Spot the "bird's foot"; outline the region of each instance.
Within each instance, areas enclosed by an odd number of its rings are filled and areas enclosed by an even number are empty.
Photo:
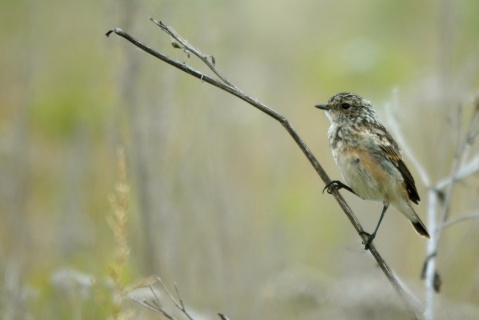
[[[367,236],[367,237],[368,238],[361,243],[365,245],[365,250],[369,250],[372,243],[376,235],[375,233],[371,234],[368,233],[364,231],[363,231],[359,234]]]
[[[332,194],[333,190],[339,190],[344,188],[354,194],[356,193],[351,189],[351,188],[340,181],[338,180],[331,180],[323,189],[323,194],[325,190],[326,190],[328,194]]]

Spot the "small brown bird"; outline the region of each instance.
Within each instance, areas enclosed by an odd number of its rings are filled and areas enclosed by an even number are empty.
[[[390,204],[402,213],[408,218],[419,235],[429,238],[428,231],[421,220],[412,207],[410,201],[418,204],[420,200],[413,177],[402,159],[401,152],[397,144],[386,129],[377,119],[371,103],[357,95],[350,93],[339,93],[329,99],[328,103],[315,106],[320,109],[325,110],[331,125],[328,131],[329,143],[336,163],[347,184],[334,180],[326,185],[325,190],[331,193],[333,188],[339,189],[343,188],[366,200],[374,200],[383,202],[383,208],[377,225],[372,234],[364,233],[369,237],[364,243],[365,249],[369,249],[370,245],[375,237],[385,213]]]

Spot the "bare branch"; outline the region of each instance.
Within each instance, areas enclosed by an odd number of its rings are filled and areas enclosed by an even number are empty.
[[[468,159],[472,147],[475,141],[475,137],[476,137],[478,133],[479,111],[479,95],[475,95],[473,113],[470,118],[468,127],[462,141],[458,146],[458,154],[456,154],[455,159],[458,163],[456,172],[453,171],[453,177],[450,181],[459,181],[469,176],[479,172],[479,155],[477,155],[465,165],[466,159]],[[457,107],[462,112],[462,104]],[[457,120],[462,122],[462,119]]]
[[[193,319],[189,313],[188,313],[181,297],[179,293],[179,291],[175,283],[174,287],[177,295],[177,297],[179,301],[179,305],[175,303],[176,306],[186,315],[188,319],[193,320]]]
[[[215,58],[211,55],[206,55],[202,53],[197,49],[191,45],[171,28],[160,21],[150,18],[150,20],[158,26],[165,32],[181,44],[182,47],[188,51],[193,53],[196,56],[212,70],[224,83],[238,90],[238,88],[229,81],[226,78],[215,66]]]
[[[161,314],[168,319],[173,320],[177,320],[167,312],[164,309],[157,305],[152,303],[145,300],[140,300],[134,297],[131,297],[132,301],[133,300],[139,304],[151,310]]]
[[[112,32],[122,37],[149,54],[199,79],[234,95],[278,121],[287,131],[294,140],[326,185],[332,181],[305,143],[299,136],[296,131],[285,117],[257,100],[245,95],[238,87],[231,84],[217,69],[214,63],[214,59],[208,60],[208,56],[203,54],[192,46],[172,29],[164,24],[152,19],[155,24],[172,37],[182,46],[188,51],[193,53],[211,69],[221,80],[221,82],[200,72],[183,63],[173,59],[145,45],[122,30],[118,28],[112,29],[105,34],[109,36]],[[409,315],[410,319],[418,319],[413,307],[407,294],[390,268],[372,243],[369,249],[378,264],[396,291]],[[334,189],[332,194],[356,230],[363,240],[367,240],[362,227],[352,210],[338,191]],[[173,301],[176,301],[171,294],[167,291]],[[165,288],[160,278],[160,284]],[[182,305],[175,302],[177,307]]]
[[[448,219],[442,226],[444,228],[451,226],[462,221],[472,219],[479,218],[479,211],[474,211],[470,212],[459,215],[456,217]]]
[[[449,184],[458,182],[470,176],[479,172],[479,155],[474,158],[466,165],[464,166],[460,169],[451,177],[446,178],[438,182],[435,187],[438,191],[444,188],[449,185]]]
[[[163,307],[159,296],[153,286],[149,285],[151,296],[147,299],[143,298],[139,298],[134,295],[130,295],[130,298],[139,304],[153,311],[162,315],[170,320],[176,320],[175,316],[174,316]],[[165,292],[168,298],[171,302],[187,319],[191,320],[195,320],[187,310],[178,289],[175,284],[175,291],[177,296],[176,299],[166,286],[161,278],[157,277],[157,281],[160,285],[161,289]],[[227,319],[225,315],[221,316]]]
[[[479,215],[477,212],[462,215],[453,219],[449,219],[449,215],[453,190],[457,182],[479,172],[479,156],[474,157],[468,164],[464,165],[477,135],[478,131],[477,127],[479,120],[479,94],[474,101],[474,109],[464,136],[461,131],[463,127],[462,120],[463,107],[460,103],[457,108],[456,135],[454,158],[452,163],[450,176],[438,182],[434,188],[428,192],[429,200],[428,213],[430,230],[433,231],[427,248],[428,256],[425,261],[426,289],[426,310],[425,315],[427,319],[432,319],[434,311],[435,292],[438,292],[441,281],[438,271],[436,269],[436,258],[441,237],[445,228],[461,221],[478,217]],[[438,218],[438,190],[442,190],[443,188],[447,189],[442,193],[442,211]]]
[[[476,131],[476,127],[479,120],[479,110],[477,102],[467,129],[462,141],[458,140],[457,146],[452,165],[450,178],[448,178],[442,181],[436,186],[436,191],[446,187],[443,210],[439,219],[439,225],[444,225],[449,217],[451,199],[455,183],[479,171],[479,156],[477,156],[470,161],[467,165],[463,165],[467,156],[473,141],[470,137],[475,135]],[[436,228],[436,237],[434,237],[436,249],[442,234],[443,228]],[[458,121],[461,121],[460,117],[462,114],[462,105],[458,105]],[[462,124],[457,123],[458,130],[462,130]],[[462,133],[458,132],[458,136],[460,137]],[[429,254],[436,253],[435,252],[429,252]]]
[[[477,136],[478,132],[477,126],[479,121],[479,97],[476,97],[474,102],[475,106],[473,110],[473,113],[469,119],[469,124],[465,133],[463,137],[459,131],[458,136],[463,139],[457,145],[457,149],[455,157],[458,161],[458,168],[464,168],[464,163],[469,156],[469,152],[471,148],[475,141],[475,137]],[[462,114],[462,104],[458,106],[458,110],[461,110],[458,117]],[[462,118],[459,118],[458,121],[462,122]],[[477,161],[477,156],[475,160]],[[459,173],[457,171],[456,175]]]
[[[170,314],[163,308],[159,297],[156,292],[152,286],[153,285],[149,285],[150,290],[152,294],[153,298],[151,301],[145,300],[143,299],[141,300],[133,296],[130,296],[131,299],[143,306],[151,310],[161,314],[168,319],[172,320],[176,320],[176,318]]]
[[[437,213],[438,193],[433,190],[428,190],[427,197],[428,195],[428,217],[429,227],[432,232],[430,233],[431,238],[427,245],[427,251],[428,255],[425,261],[425,267],[424,265],[426,279],[425,283],[426,291],[426,310],[425,315],[426,319],[432,319],[433,315],[435,296],[434,278],[437,273],[436,268],[436,258],[438,245],[436,228],[437,222]]]
[[[160,277],[157,277],[157,280],[160,284],[163,289],[167,294],[176,307],[177,308],[190,320],[194,320],[191,316],[187,311],[184,305],[176,285],[174,285],[175,290],[177,295],[177,299],[175,299],[175,298],[165,285],[163,281]]]
[[[162,308],[160,299],[156,292],[152,286],[153,285],[149,285],[150,291],[151,291],[154,298],[153,302],[155,303],[155,306],[159,307],[157,308]]]

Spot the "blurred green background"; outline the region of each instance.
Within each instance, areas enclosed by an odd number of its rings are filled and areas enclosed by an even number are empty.
[[[168,285],[176,283],[189,307],[214,318],[218,311],[233,319],[308,319],[317,318],[360,319],[401,319],[405,316],[394,295],[392,288],[331,196],[320,193],[324,185],[283,127],[252,107],[149,56],[118,36],[105,37],[106,31],[117,26],[167,55],[207,72],[202,64],[171,46],[169,37],[148,20],[151,16],[171,26],[201,51],[216,56],[216,66],[237,86],[287,117],[333,178],[340,178],[327,144],[328,119],[313,106],[342,91],[353,91],[372,101],[381,117],[396,88],[399,105],[396,115],[407,140],[434,182],[449,175],[455,143],[454,126],[457,105],[465,105],[464,120],[468,118],[472,97],[479,87],[479,1],[404,1],[358,0],[335,1],[199,1],[2,1],[1,5],[0,56],[0,203],[0,314],[3,319],[99,319],[111,316],[97,296],[109,294],[108,269],[114,260],[115,244],[106,218],[112,211],[108,198],[113,194],[117,177],[117,147],[124,146],[132,195],[127,235],[131,253],[123,280],[127,284],[151,275],[160,275]],[[442,293],[437,296],[444,317],[467,319],[479,318],[479,223],[478,219],[449,228],[445,233],[438,256],[438,267],[443,279]],[[426,253],[426,241],[416,235],[407,220],[391,208],[374,243],[407,287],[423,302],[425,285],[419,276]],[[451,205],[452,215],[478,208],[477,176],[458,186]],[[374,228],[382,206],[344,194],[367,230]],[[124,302],[137,318],[156,319],[160,317],[136,304]],[[425,187],[417,177],[423,204],[416,209],[427,224]]]

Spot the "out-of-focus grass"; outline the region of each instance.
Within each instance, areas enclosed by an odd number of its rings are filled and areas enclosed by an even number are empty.
[[[16,272],[9,272],[8,263],[0,263],[0,272],[17,281],[0,295],[3,315],[9,310],[7,301],[24,301],[15,311],[22,315],[35,314],[38,318],[61,319],[73,314],[81,318],[96,318],[105,315],[96,308],[94,293],[85,289],[89,276],[104,284],[115,246],[104,214],[110,210],[108,199],[116,174],[115,147],[124,143],[132,190],[131,211],[128,227],[131,251],[129,277],[136,279],[159,273],[167,283],[177,282],[185,299],[200,309],[223,312],[232,318],[268,317],[268,306],[288,295],[275,296],[275,284],[292,279],[326,279],[327,289],[313,293],[314,299],[334,304],[320,292],[336,292],[335,278],[378,275],[349,225],[328,195],[321,195],[322,184],[281,126],[234,98],[174,70],[139,51],[118,37],[105,38],[104,34],[109,28],[119,26],[172,56],[203,69],[199,63],[170,46],[169,39],[147,20],[150,16],[165,21],[203,51],[214,55],[218,65],[239,87],[287,116],[333,177],[339,177],[326,142],[327,119],[311,106],[342,90],[356,91],[374,102],[380,114],[384,102],[390,100],[392,87],[399,87],[405,105],[399,118],[419,157],[438,178],[448,173],[451,151],[440,149],[448,132],[433,132],[428,123],[446,123],[450,114],[437,107],[445,94],[438,84],[447,70],[453,99],[464,98],[478,86],[476,1],[451,1],[449,11],[436,1],[346,1],[336,4],[314,1],[276,3],[271,1],[140,2],[128,7],[122,2],[32,2],[4,1],[1,17],[0,86],[0,137],[1,171],[0,260],[14,263]],[[407,222],[390,214],[376,240],[398,274],[421,293],[419,275],[426,242],[416,237]],[[471,289],[478,260],[471,255],[475,247],[454,253],[454,263],[444,263],[445,298],[473,303],[478,295]],[[352,199],[361,220],[368,226],[375,224],[379,207]],[[462,243],[455,237],[474,237],[472,221],[470,228],[457,226],[449,243]],[[457,248],[445,246],[445,258]],[[298,312],[293,303],[304,299],[293,297],[291,310]],[[290,288],[292,298],[300,289]],[[269,303],[254,303],[260,297]],[[427,116],[428,124],[417,118]],[[463,201],[456,212],[466,208]],[[418,213],[425,215],[422,205]]]

